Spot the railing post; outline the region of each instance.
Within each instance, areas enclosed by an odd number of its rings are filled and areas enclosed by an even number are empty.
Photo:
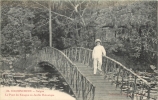
[[[108,59],[106,57],[106,65],[105,72],[107,75],[108,63]]]
[[[148,100],[150,100],[150,89],[151,89],[148,85],[148,97],[147,95]]]
[[[68,57],[70,58],[71,49],[69,47],[68,52]]]
[[[89,67],[90,65],[91,55],[90,57],[91,53],[89,50],[88,55],[88,63],[87,61],[88,65]]]
[[[47,60],[51,62],[51,60],[54,59],[52,62],[57,67],[59,68],[60,72],[62,72],[63,76],[65,76],[68,81],[68,83],[72,85],[73,83],[73,87],[76,91],[76,98],[82,91],[82,98],[80,95],[80,98],[86,99],[86,97],[90,96],[92,100],[94,100],[95,91],[95,87],[93,85],[93,89],[89,91],[92,93],[94,94],[92,95],[87,93],[88,89],[89,90],[89,86],[87,89],[86,85],[88,85],[86,77],[85,77],[78,71],[77,67],[73,66],[71,61],[69,62],[66,57],[64,59],[62,53],[56,49],[44,48],[39,54],[38,56],[40,57],[41,55],[41,60]],[[137,84],[137,78],[138,78],[145,83],[140,84],[143,86],[141,88],[142,90],[138,92],[140,92],[142,91],[142,97],[145,92],[145,94],[149,100],[150,98],[151,87],[147,84],[148,83],[127,68],[118,62],[108,57],[105,57],[105,61],[103,65],[105,65],[104,69],[105,73],[109,73],[110,72],[115,73],[115,67],[117,70],[114,79],[116,83],[116,88],[121,84],[123,87],[126,86],[131,89],[127,90],[126,88],[127,94],[128,96],[129,92],[132,96],[132,98],[133,100],[136,92]],[[64,51],[65,54],[68,55],[71,60],[77,60],[85,64],[85,63],[92,64],[90,53],[92,51],[88,51],[88,49],[80,48],[71,48],[69,49]],[[30,61],[29,57],[27,60],[27,61],[20,65],[24,66],[25,64],[32,64],[34,63],[29,63]],[[134,80],[130,80],[129,78],[129,74],[132,75],[133,75]],[[124,76],[126,76],[127,80],[124,79]],[[121,91],[122,93],[123,89],[121,86]],[[48,55],[52,53],[53,55],[54,56]],[[51,49],[52,51],[51,53],[50,51]],[[109,75],[112,76],[111,74]],[[122,82],[121,80],[122,77]],[[61,62],[62,60],[62,64]],[[30,57],[31,59],[31,56]],[[125,73],[122,73],[123,72]]]
[[[119,82],[118,81],[121,69],[119,65],[118,68],[119,66],[119,71],[117,76],[116,85],[116,89],[119,84]]]
[[[75,66],[76,76],[76,94],[78,91],[78,78],[79,80],[78,76],[78,72],[76,67]]]
[[[79,48],[79,62],[81,62],[81,48]]]
[[[70,65],[70,85],[72,85],[72,81],[74,76],[73,73],[73,65]]]
[[[71,51],[71,60],[74,61],[74,53],[73,55],[74,51],[73,53],[74,49],[73,51],[74,48],[72,46]]]
[[[82,84],[82,96],[83,100],[85,100],[85,96],[84,85],[84,80],[83,76],[81,76]]]
[[[86,49],[84,49],[84,54],[83,58],[84,56],[83,64],[86,64],[86,57],[87,57],[86,53]]]
[[[69,49],[65,49],[64,52],[65,55],[68,56],[67,54],[67,50]]]
[[[72,55],[71,56],[73,62],[74,60],[74,48],[72,48]]]
[[[94,100],[95,94],[95,87],[93,85],[93,95],[92,100]]]
[[[80,62],[82,63],[84,58],[83,57],[82,52],[83,54],[83,51],[80,47]]]
[[[66,58],[64,58],[61,63],[62,63],[61,66],[61,72],[65,75],[66,70],[65,72],[66,69],[66,65],[67,67],[66,63],[67,65]],[[64,77],[65,77],[65,76],[64,75]]]
[[[75,61],[77,61],[77,48],[75,48]]]
[[[134,99],[134,93],[136,92],[137,86],[136,80],[137,78],[138,77],[134,76],[134,83],[133,96]]]
[[[124,83],[123,76],[122,74],[122,78],[121,82],[122,80],[121,85],[121,95],[122,93],[122,89],[124,84],[123,81]],[[124,71],[123,72],[124,74]]]

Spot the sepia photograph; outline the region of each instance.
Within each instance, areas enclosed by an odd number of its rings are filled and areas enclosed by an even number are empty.
[[[158,4],[157,0],[0,0],[0,100],[158,100],[158,24]]]

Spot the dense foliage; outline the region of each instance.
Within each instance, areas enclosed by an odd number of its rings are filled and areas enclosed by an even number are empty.
[[[157,6],[156,1],[142,2],[134,2],[100,1],[62,1],[51,1],[52,15],[52,34],[53,32],[52,40],[53,46],[59,49],[64,49],[73,46],[83,46],[91,49],[95,46],[94,42],[95,38],[101,38],[109,56],[113,57],[120,61],[126,65],[131,65],[130,67],[141,69],[148,69],[150,64],[156,66],[157,61],[157,38],[158,34],[156,29],[157,25],[156,26]],[[49,11],[48,1],[37,1],[2,1],[2,27],[1,25],[2,33],[2,48],[1,46],[3,56],[12,55],[19,55],[32,53],[41,48],[49,45]],[[116,57],[118,57],[122,59],[126,59],[126,61],[122,61]]]
[[[1,50],[2,48],[2,53],[4,56],[13,55],[19,55],[32,53],[36,48],[40,46],[40,41],[38,41],[38,37],[32,36],[32,32],[31,32],[34,26],[32,18],[33,19],[35,17],[34,12],[33,12],[28,8],[20,7],[16,5],[16,6],[11,7],[8,9],[7,5],[3,8],[5,9],[5,7],[7,8],[7,12],[5,13],[2,12],[2,19],[4,17],[8,18],[7,19],[7,23],[4,22],[6,25],[3,26],[3,22],[2,25],[2,43]],[[3,14],[5,14],[5,16],[3,16]]]
[[[100,10],[100,12],[99,16],[96,21],[97,21],[102,29],[105,27],[109,27],[108,31],[109,30],[113,32],[114,36],[110,41],[105,41],[105,47],[110,46],[111,47],[107,48],[109,52],[111,52],[117,55],[120,55],[125,57],[134,64],[131,66],[138,66],[134,68],[142,69],[146,69],[149,68],[149,65],[152,64],[156,66],[157,62],[157,36],[158,36],[156,28],[157,26],[156,20],[157,12],[157,6],[156,2],[139,2],[137,3],[136,3],[124,6],[113,7],[108,9],[109,10],[105,9]],[[109,22],[109,19],[113,19],[111,20]],[[102,30],[100,31],[103,32]]]

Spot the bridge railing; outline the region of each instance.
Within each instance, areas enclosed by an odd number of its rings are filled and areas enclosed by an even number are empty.
[[[36,53],[31,55],[26,58],[21,59],[13,64],[13,66],[27,68],[31,67],[35,67],[39,62],[47,62],[55,66],[57,69],[65,79],[68,84],[78,100],[94,100],[95,92],[95,86],[85,77],[82,74],[67,56],[62,52],[54,48],[46,47],[41,50],[37,52]]]
[[[103,58],[103,62],[102,69],[104,73],[104,77],[110,81],[112,82],[110,83],[116,85],[116,88],[120,87],[120,92],[125,94],[133,99],[136,97],[140,99],[140,100],[144,98],[151,99],[153,99],[157,100],[150,95],[151,87],[149,83],[141,77],[135,73],[134,72],[123,65],[115,60],[107,56],[106,56],[104,57]],[[81,47],[73,47],[68,49],[67,49],[63,51],[72,61],[75,61],[83,63],[88,66],[93,68],[92,51],[92,50]]]
[[[95,91],[95,87],[87,78],[83,76],[81,72],[77,69],[76,65],[74,65],[70,59],[62,52],[54,48],[46,47],[47,48],[43,48],[43,50],[39,51],[38,56],[38,57],[40,60],[41,61],[46,61],[54,65],[62,75],[70,86],[70,87],[74,93],[75,95],[78,99],[87,100],[94,100]]]

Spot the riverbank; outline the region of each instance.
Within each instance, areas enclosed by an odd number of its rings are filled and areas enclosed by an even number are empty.
[[[7,91],[7,88],[12,88],[14,89],[10,90],[11,92],[16,93],[20,93],[19,96],[30,97],[30,94],[23,94],[25,89],[29,89],[29,91],[33,91],[42,93],[43,92],[46,90],[64,93],[75,99],[75,96],[71,90],[69,86],[64,79],[56,69],[52,66],[50,66],[45,63],[40,66],[41,65],[37,66],[42,69],[33,73],[26,71],[25,70],[23,74],[22,71],[8,70],[1,70],[1,87],[5,89],[2,90],[4,90],[3,92]],[[54,95],[52,94],[41,94],[35,93],[37,94],[33,94],[33,96],[40,97],[54,97]],[[12,96],[16,98],[15,95],[16,94],[6,94],[5,96]],[[3,99],[6,100],[11,100],[9,99]],[[17,100],[19,99],[15,99],[13,100]],[[61,99],[56,99],[59,100]],[[70,100],[72,99],[67,99]],[[29,100],[28,98],[27,100]],[[41,98],[40,100],[42,100]],[[61,100],[63,100],[62,98]]]

